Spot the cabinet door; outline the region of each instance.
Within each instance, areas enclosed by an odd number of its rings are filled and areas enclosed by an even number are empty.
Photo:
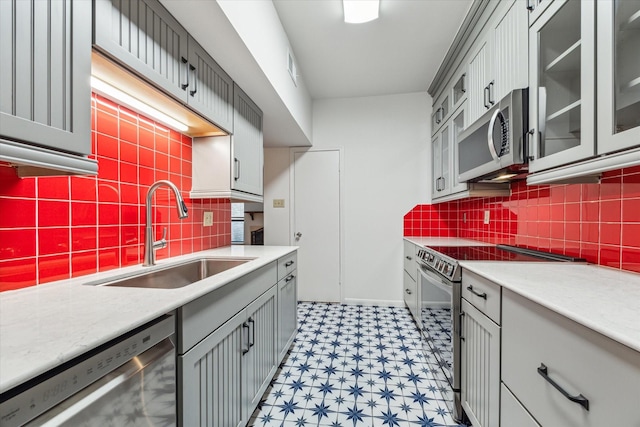
[[[440,197],[440,183],[442,175],[442,165],[443,161],[442,154],[442,145],[441,136],[438,132],[432,139],[432,199]]]
[[[464,182],[459,182],[459,136],[464,129],[466,124],[465,120],[466,110],[466,100],[459,111],[454,116],[451,126],[450,151],[450,171],[451,194],[468,190],[468,184]]]
[[[595,48],[595,1],[556,0],[546,9],[544,13],[530,29],[530,93],[530,126],[534,131],[531,140],[533,147],[533,159],[530,163],[530,172],[538,171],[588,158],[595,155],[595,98],[594,94]]]
[[[480,40],[478,47],[472,55],[468,67],[468,124],[472,123],[481,116],[490,108],[489,97],[490,84],[488,68],[490,63],[489,58],[489,46],[486,37]]]
[[[189,68],[190,76],[188,92],[188,105],[214,123],[229,132],[233,131],[233,106],[232,101],[233,83],[231,79],[224,71],[194,39],[189,37]]]
[[[297,283],[296,270],[278,282],[278,362],[284,358],[292,343],[297,331]]]
[[[233,164],[232,189],[258,195],[263,195],[263,144],[262,121],[262,112],[257,106],[238,86],[234,84],[234,129],[232,138],[233,144]]]
[[[638,49],[640,45],[640,1],[625,1],[616,0],[597,2],[598,74],[597,93],[598,111],[598,154],[603,154],[640,145],[640,57]]]
[[[0,0],[0,137],[85,155],[91,153],[91,91],[89,83],[91,68],[91,3],[84,1],[60,0],[34,1]]]
[[[433,185],[432,198],[438,198],[450,194],[451,182],[450,176],[451,171],[450,166],[450,135],[451,123],[447,122],[441,129],[436,137],[433,141],[432,149],[433,161]]]
[[[466,300],[462,298],[462,311],[463,315],[461,335],[461,391],[462,405],[473,426],[482,427],[491,427],[499,425],[500,402],[500,327],[474,307]]]
[[[185,427],[198,426],[210,426],[233,427],[244,425],[248,419],[243,408],[243,391],[244,359],[248,353],[243,355],[248,349],[248,341],[249,325],[245,324],[246,312],[241,311],[185,354],[178,357],[179,380],[178,389],[178,410],[180,425]]]
[[[187,99],[187,88],[191,88],[192,82],[189,82],[188,68],[188,33],[157,0],[94,0],[94,43],[97,48],[170,95],[186,103]]]
[[[243,393],[244,409],[244,418],[248,420],[270,382],[277,369],[276,329],[277,321],[276,315],[277,303],[277,287],[274,286],[258,298],[246,308],[247,318],[246,322],[249,328],[249,350],[244,357],[245,376],[243,384],[245,388]]]
[[[492,25],[492,49],[493,79],[495,83],[491,88],[490,99],[496,103],[513,90],[528,87],[528,12],[522,0],[514,0],[506,10]]]

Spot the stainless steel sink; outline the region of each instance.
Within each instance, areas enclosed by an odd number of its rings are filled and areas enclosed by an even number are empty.
[[[139,273],[134,275],[122,276],[100,281],[86,283],[86,285],[127,287],[162,289],[174,289],[183,287],[251,261],[251,259],[223,259],[203,258],[169,266],[156,268],[149,271]]]

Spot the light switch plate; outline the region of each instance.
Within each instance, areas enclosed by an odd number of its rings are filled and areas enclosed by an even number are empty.
[[[203,226],[206,227],[213,226],[213,212],[204,212],[203,219]]]
[[[485,210],[484,213],[484,223],[485,225],[490,223],[490,212],[489,210]]]
[[[284,208],[285,206],[285,200],[283,199],[273,199],[273,208]]]

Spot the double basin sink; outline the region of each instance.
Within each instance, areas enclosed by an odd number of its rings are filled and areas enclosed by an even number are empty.
[[[209,258],[201,258],[167,266],[159,266],[133,275],[121,276],[104,280],[86,283],[86,285],[126,287],[160,289],[175,289],[183,287],[228,270],[232,268],[247,263],[253,259],[231,259]]]

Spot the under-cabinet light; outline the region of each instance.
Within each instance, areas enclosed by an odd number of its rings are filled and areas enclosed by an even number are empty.
[[[181,132],[185,132],[189,130],[188,126],[181,122],[139,100],[124,92],[93,76],[91,78],[91,86],[94,91],[121,103],[142,114],[150,117],[172,128]]]
[[[518,174],[506,173],[492,179],[492,181],[497,181],[506,180],[516,176]]]
[[[365,23],[377,19],[379,16],[379,0],[343,0],[344,21],[347,23]]]

